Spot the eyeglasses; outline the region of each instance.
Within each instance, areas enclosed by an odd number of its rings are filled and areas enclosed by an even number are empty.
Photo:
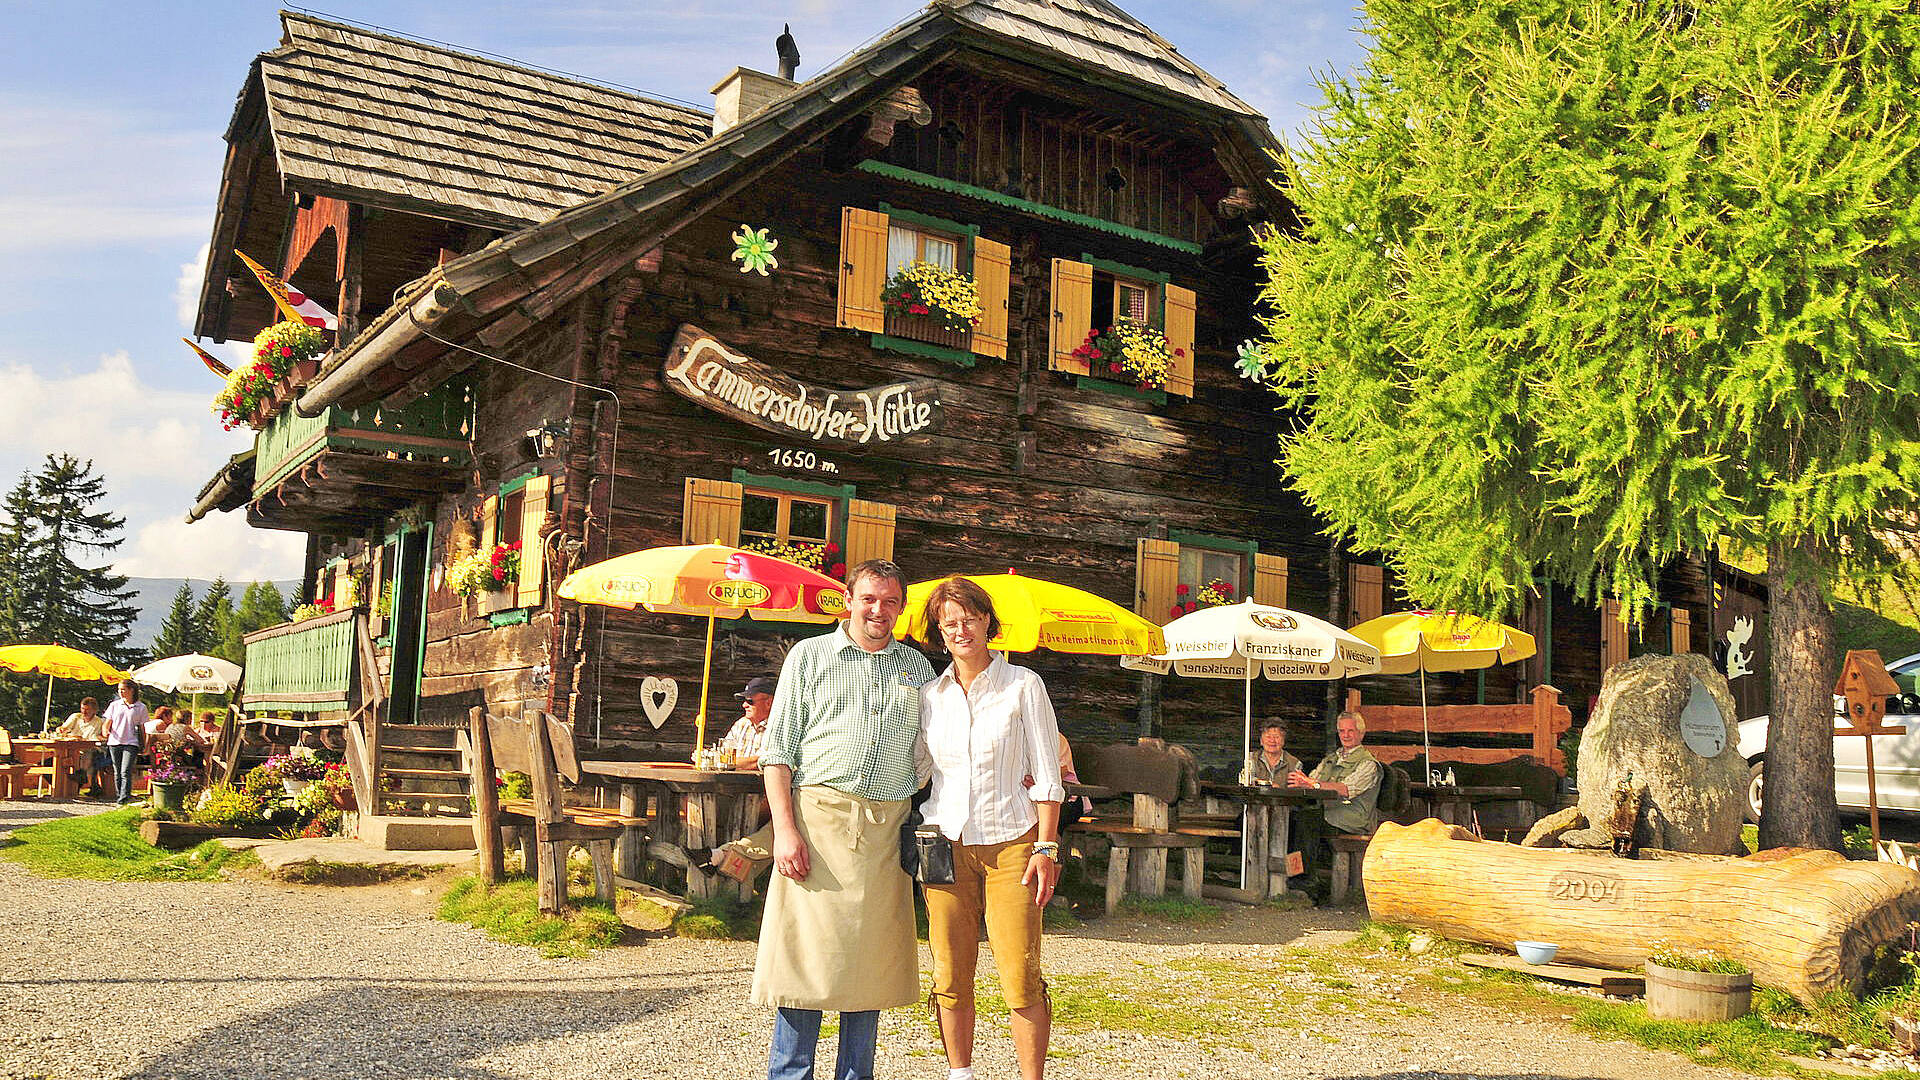
[[[944,621],[938,624],[938,629],[944,634],[951,634],[961,632],[965,630],[978,631],[987,624],[988,620],[985,616],[970,616],[957,620]]]

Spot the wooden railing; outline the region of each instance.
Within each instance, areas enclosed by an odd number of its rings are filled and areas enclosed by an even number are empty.
[[[457,377],[399,408],[373,403],[355,407],[331,406],[315,417],[303,417],[291,406],[274,416],[256,438],[254,491],[266,491],[320,453],[330,450],[354,450],[415,460],[464,462],[469,456],[473,403],[469,380]]]
[[[246,636],[246,673],[241,705],[246,709],[316,713],[348,710],[353,692],[356,664],[358,613],[353,609],[298,622],[283,623]]]
[[[1528,755],[1564,776],[1567,766],[1557,741],[1571,728],[1571,711],[1559,701],[1559,690],[1547,684],[1534,687],[1531,703],[1502,705],[1434,705],[1425,710],[1425,730],[1430,737],[1463,734],[1511,735],[1531,736],[1531,746],[1514,748],[1445,746],[1435,743],[1432,748],[1432,763],[1494,764]],[[1347,709],[1358,710],[1366,722],[1368,734],[1384,733],[1421,735],[1423,728],[1423,710],[1419,705],[1363,706],[1358,690],[1349,690]],[[1369,742],[1368,747],[1381,762],[1400,762],[1418,757],[1423,749],[1418,745],[1382,745]]]

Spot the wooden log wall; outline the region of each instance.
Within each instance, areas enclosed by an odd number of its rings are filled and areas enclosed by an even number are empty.
[[[681,494],[687,476],[729,479],[736,468],[757,475],[856,487],[858,496],[897,507],[896,556],[911,578],[1015,567],[1132,605],[1136,539],[1166,527],[1255,540],[1293,562],[1291,603],[1312,610],[1325,604],[1324,539],[1272,465],[1278,422],[1267,403],[1232,372],[1233,347],[1251,333],[1252,263],[1204,272],[1193,257],[1095,232],[1053,226],[968,200],[855,172],[832,174],[817,155],[803,155],[771,178],[671,239],[629,310],[619,372],[623,422],[616,469],[614,552],[681,542]],[[1009,357],[972,367],[875,349],[868,335],[835,326],[840,208],[881,202],[971,224],[1013,248]],[[807,447],[837,467],[833,474],[777,467],[767,453],[801,442],[732,422],[666,390],[660,371],[673,333],[684,323],[698,324],[734,349],[817,386],[865,386],[902,379],[938,379],[946,426],[931,435],[855,448]],[[1088,254],[1163,272],[1199,292],[1195,399],[1155,403],[1085,388],[1046,370],[1050,259]],[[608,731],[633,740],[687,744],[697,705],[704,624],[694,619],[616,611],[608,619],[603,707]],[[1070,738],[1104,741],[1132,738],[1139,679],[1110,660],[1042,653],[1022,658],[1047,678]],[[1171,680],[1162,688],[1168,735],[1226,764],[1240,735],[1240,688],[1226,683]],[[822,628],[749,622],[719,633],[709,727],[734,717],[730,695],[749,677],[777,670],[785,645]],[[730,236],[743,222],[772,230],[781,265],[769,278],[739,274]],[[1321,686],[1261,684],[1255,706],[1263,712],[1317,717],[1325,700]],[[641,681],[650,676],[676,679],[680,705],[657,732],[639,705]]]

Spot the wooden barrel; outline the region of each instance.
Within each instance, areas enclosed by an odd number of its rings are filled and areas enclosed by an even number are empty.
[[[1753,977],[1750,973],[1730,974],[1672,969],[1650,961],[1646,965],[1646,1000],[1649,1016],[1658,1019],[1689,1021],[1727,1021],[1744,1015],[1750,1010]]]

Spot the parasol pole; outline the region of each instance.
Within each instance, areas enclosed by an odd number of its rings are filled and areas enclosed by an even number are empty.
[[[54,679],[53,675],[49,673],[43,720],[43,732],[50,729],[51,697]]]
[[[696,762],[705,744],[704,737],[706,723],[715,617],[714,611],[710,608],[709,612],[700,705],[697,720],[696,746],[694,751]]]
[[[1424,658],[1421,658],[1419,665],[1423,730],[1423,753],[1425,760],[1426,779],[1428,784],[1434,783],[1435,770],[1431,757],[1430,739],[1428,725],[1428,709],[1425,676]]]
[[[1254,661],[1251,657],[1247,658],[1246,677],[1244,681],[1245,692],[1244,696],[1242,761],[1251,751],[1251,688],[1254,672]]]

